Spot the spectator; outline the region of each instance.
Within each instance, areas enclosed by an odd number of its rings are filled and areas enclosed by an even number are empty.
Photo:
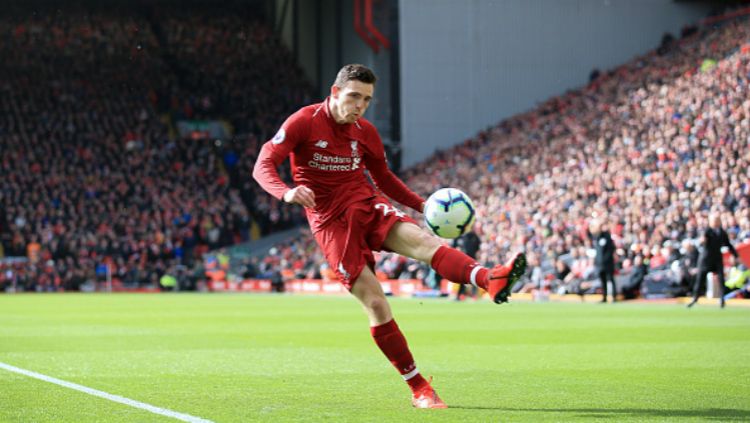
[[[622,287],[623,298],[627,300],[637,298],[640,294],[640,290],[645,277],[648,272],[648,267],[641,255],[637,255],[634,259],[631,271],[627,277],[627,282]]]
[[[750,298],[750,283],[748,279],[750,276],[750,271],[744,264],[740,264],[731,268],[730,276],[726,282],[726,287],[731,289],[731,292],[725,294],[723,298],[725,301],[733,298]]]

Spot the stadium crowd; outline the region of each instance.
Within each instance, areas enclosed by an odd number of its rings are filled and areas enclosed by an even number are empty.
[[[100,10],[81,10],[73,6],[44,13],[29,13],[24,9],[0,18],[0,51],[6,63],[1,68],[0,164],[4,178],[0,193],[0,257],[27,257],[27,261],[3,261],[0,265],[0,289],[12,285],[25,290],[78,289],[81,285],[104,280],[108,264],[114,280],[130,286],[155,285],[164,273],[186,276],[205,251],[248,240],[254,219],[263,225],[272,220],[279,227],[288,226],[294,217],[269,200],[254,208],[259,187],[243,186],[239,175],[250,150],[258,147],[245,141],[265,134],[242,135],[223,144],[174,136],[170,120],[160,113],[191,99],[187,90],[170,91],[184,83],[168,63],[169,53],[195,41],[181,37],[165,47],[146,17],[105,7]],[[253,110],[232,116],[268,128],[279,124]],[[278,94],[259,82],[245,86],[266,103]],[[203,34],[218,25],[213,23],[187,22]],[[289,53],[268,54],[269,60],[287,60]],[[270,31],[257,26],[253,30],[270,38]],[[215,48],[227,40],[208,38]],[[294,108],[289,103],[277,102],[277,108]],[[275,48],[273,42],[263,39],[267,49]],[[190,64],[189,56],[179,56]]]
[[[274,134],[286,114],[303,104],[309,103],[312,89],[290,53],[273,33],[270,28],[245,8],[215,9],[209,5],[198,14],[193,9],[158,11],[159,33],[163,35],[163,48],[170,53],[168,57],[179,82],[170,86],[169,110],[174,119],[226,119],[233,128],[234,137],[222,145],[221,152],[231,186],[237,190],[263,235],[293,226],[305,218],[302,213],[269,197],[249,177],[261,145]],[[290,181],[289,167],[286,163],[280,172]]]
[[[181,100],[176,111],[181,117],[202,119],[211,118],[228,119],[238,134],[254,134],[264,140],[273,135],[278,128],[280,116],[289,111],[290,106],[310,103],[311,86],[301,77],[293,77],[303,73],[287,50],[273,33],[270,27],[255,18],[237,13],[230,14],[223,10],[216,10],[206,18],[205,13],[197,14],[191,10],[180,13],[172,10],[162,22],[165,46],[175,61],[180,78],[180,85],[172,87]]]
[[[607,224],[618,247],[617,255],[623,273],[629,273],[635,260],[646,262],[651,270],[667,267],[683,258],[687,261],[711,210],[719,213],[734,243],[750,239],[750,167],[750,89],[750,30],[745,19],[686,36],[603,75],[584,88],[552,99],[536,109],[503,122],[454,149],[410,170],[409,184],[424,193],[439,185],[464,187],[473,198],[487,199],[478,204],[478,231],[484,240],[479,256],[482,262],[496,261],[512,250],[526,250],[538,267],[547,263],[541,279],[556,279],[552,264],[562,256],[578,282],[591,279],[593,268],[588,230],[593,218]]]

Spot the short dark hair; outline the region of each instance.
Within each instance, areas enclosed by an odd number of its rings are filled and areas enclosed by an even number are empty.
[[[334,85],[341,88],[349,81],[354,80],[369,84],[375,84],[377,79],[373,71],[365,66],[360,64],[349,64],[342,67],[338,73],[334,82]]]

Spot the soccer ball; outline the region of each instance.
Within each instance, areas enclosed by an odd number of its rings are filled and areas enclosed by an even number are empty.
[[[425,224],[431,229],[434,234],[442,238],[451,239],[457,238],[470,230],[474,223],[476,215],[474,207],[469,197],[463,191],[453,188],[442,188],[433,193],[427,200],[425,204],[424,213]]]

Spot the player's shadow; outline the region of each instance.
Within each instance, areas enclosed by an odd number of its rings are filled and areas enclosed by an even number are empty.
[[[524,412],[562,414],[568,414],[576,418],[615,419],[627,417],[634,418],[667,418],[684,417],[701,418],[709,420],[734,421],[750,421],[750,410],[724,409],[717,408],[684,410],[680,409],[622,408],[519,408],[449,405],[449,408],[472,410],[493,410],[507,412]]]

